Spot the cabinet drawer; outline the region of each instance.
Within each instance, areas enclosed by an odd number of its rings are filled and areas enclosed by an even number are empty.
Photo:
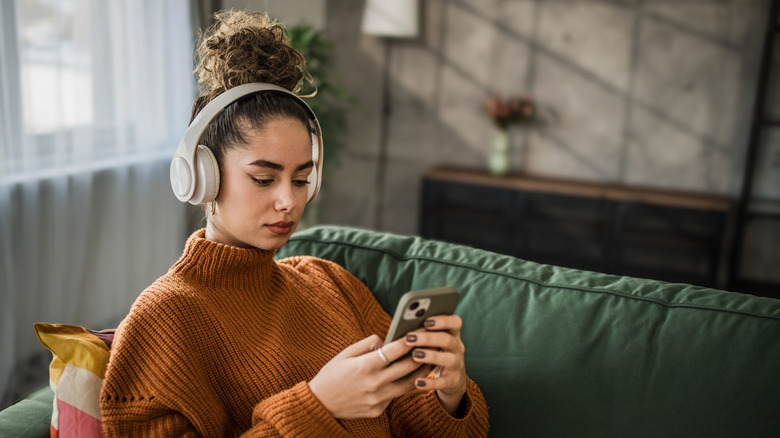
[[[579,198],[559,195],[529,194],[523,196],[521,211],[523,218],[520,232],[526,236],[522,246],[524,255],[531,260],[543,260],[547,263],[556,263],[566,266],[581,268],[587,265],[589,269],[600,265],[596,262],[603,257],[605,249],[604,243],[606,228],[605,212],[606,204],[600,200]],[[555,254],[559,255],[557,259],[553,258]]]
[[[523,196],[523,213],[528,224],[540,225],[562,223],[576,223],[590,227],[600,227],[605,221],[604,214],[605,202],[597,199],[590,199],[567,196],[530,193]]]
[[[617,232],[620,239],[629,243],[633,243],[683,249],[700,249],[706,251],[710,251],[714,242],[720,239],[725,218],[723,214],[705,211],[688,210],[639,204],[625,204],[619,207],[622,211]]]
[[[725,220],[725,213],[638,204],[623,204],[618,207],[618,217],[616,231],[615,268],[622,274],[674,282],[682,282],[715,287],[716,282],[718,258]]]
[[[570,234],[561,231],[553,232],[529,232],[523,242],[522,258],[537,262],[579,269],[596,270],[602,269],[602,260],[604,256],[604,245],[596,239],[583,238],[575,234]]]
[[[422,199],[421,233],[423,237],[438,239],[504,253],[509,251],[510,246],[506,236],[510,232],[507,228],[512,221],[509,208],[513,196],[510,191],[499,191],[465,185],[433,182],[427,181],[424,185],[424,193]]]
[[[431,209],[454,209],[461,212],[465,211],[495,216],[503,216],[509,209],[512,202],[513,194],[511,190],[490,188],[453,183],[428,182],[425,189],[429,191],[425,201],[428,205],[424,207]]]
[[[447,217],[439,221],[434,232],[437,239],[506,254],[511,254],[511,238],[508,238],[508,230],[504,227],[499,225],[473,221],[456,217]]]

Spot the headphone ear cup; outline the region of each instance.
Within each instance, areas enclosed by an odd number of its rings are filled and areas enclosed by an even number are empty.
[[[194,176],[190,171],[188,163],[184,157],[178,156],[174,156],[170,169],[170,180],[175,196],[181,201],[188,201],[187,195],[190,191],[194,182]]]
[[[216,199],[220,185],[220,177],[218,163],[212,152],[207,146],[199,145],[196,152],[195,159],[195,168],[196,172],[195,185],[195,192],[189,202],[196,205],[210,202]]]

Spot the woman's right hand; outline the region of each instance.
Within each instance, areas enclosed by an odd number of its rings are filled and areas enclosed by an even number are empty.
[[[350,419],[380,416],[393,399],[415,389],[415,380],[428,374],[432,369],[427,365],[422,366],[409,357],[393,362],[409,352],[412,348],[406,344],[402,338],[383,347],[381,337],[372,335],[346,348],[326,364],[308,384],[311,391],[324,407],[337,419]],[[376,350],[381,347],[386,358],[391,364],[387,365],[383,362]]]

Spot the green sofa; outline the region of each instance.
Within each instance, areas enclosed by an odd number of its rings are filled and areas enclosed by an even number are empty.
[[[693,437],[780,436],[780,300],[776,300],[685,285],[600,274],[538,264],[467,247],[415,238],[335,226],[321,226],[298,232],[277,256],[314,255],[339,263],[367,284],[389,312],[404,291],[448,285],[458,287],[462,296],[456,312],[463,318],[467,372],[483,391],[490,409],[490,436],[569,437]],[[34,395],[43,402],[28,399],[0,413],[0,436],[35,436],[46,431],[50,413],[51,391]]]

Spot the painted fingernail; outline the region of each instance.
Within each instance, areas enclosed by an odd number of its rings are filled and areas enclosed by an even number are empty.
[[[435,320],[429,320],[431,319],[427,320],[426,320],[424,324],[427,328],[433,327],[436,323],[435,324]]]
[[[413,352],[413,356],[416,358],[424,358],[426,354],[425,353],[424,351],[416,350]]]
[[[425,387],[426,385],[426,381],[424,380],[420,380],[416,381],[416,386],[421,387]]]
[[[413,334],[408,334],[406,337],[406,341],[409,342],[416,342],[417,340],[417,336]]]

